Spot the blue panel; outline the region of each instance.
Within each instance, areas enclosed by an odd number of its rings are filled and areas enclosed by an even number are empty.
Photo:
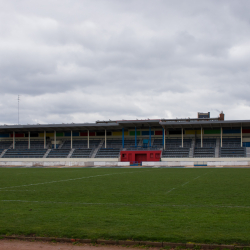
[[[237,133],[241,133],[240,129],[223,129],[223,134],[228,134]]]
[[[147,139],[143,139],[143,144],[148,144],[149,140]]]
[[[250,147],[250,142],[243,142],[243,147]]]
[[[9,137],[9,134],[7,133],[2,133],[4,134],[0,134],[0,137]]]
[[[141,131],[142,135],[149,135],[149,131],[142,131],[142,133]],[[151,135],[154,135],[154,131],[151,131]]]

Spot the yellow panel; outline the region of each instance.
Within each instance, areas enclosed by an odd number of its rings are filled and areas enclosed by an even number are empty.
[[[196,134],[201,134],[201,130],[196,130]]]
[[[39,133],[39,137],[44,137],[44,133]]]
[[[115,136],[122,136],[122,132],[112,132],[112,135]],[[126,136],[128,136],[128,131],[125,131],[124,134]]]
[[[185,130],[185,134],[195,134],[195,130]]]
[[[194,133],[198,134],[201,134],[201,130],[185,130],[185,134],[196,134]]]
[[[54,133],[46,133],[46,137],[53,137],[54,135]]]

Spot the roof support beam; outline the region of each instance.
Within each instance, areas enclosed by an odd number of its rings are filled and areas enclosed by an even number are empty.
[[[46,131],[44,131],[44,149],[46,149]]]
[[[181,129],[182,131],[182,149],[183,147],[183,128]]]
[[[242,129],[242,124],[241,126],[241,147],[243,147],[243,142]]]
[[[56,149],[56,131],[54,131],[54,149]]]
[[[13,131],[13,149],[15,149],[15,131]]]
[[[221,126],[221,128],[221,148],[223,145],[222,138],[223,130]]]
[[[73,143],[72,130],[71,131],[71,150],[73,147]]]
[[[30,130],[28,133],[28,149],[30,149]]]
[[[89,129],[88,131],[88,139],[87,137],[88,141],[87,144],[88,142],[88,150],[89,148]]]

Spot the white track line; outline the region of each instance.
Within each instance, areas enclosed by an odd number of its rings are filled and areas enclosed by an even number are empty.
[[[250,209],[250,206],[246,206],[228,205],[191,205],[185,204],[181,205],[171,204],[146,204],[148,203],[142,204],[138,204],[118,203],[95,203],[75,202],[64,202],[44,201],[38,201],[18,200],[0,200],[0,202],[12,202],[31,203],[38,203],[55,204],[59,204],[78,205],[90,205],[113,206],[127,206],[131,207],[140,206],[146,207],[144,206],[153,207],[180,207],[201,208],[199,207],[208,208],[235,208]]]
[[[202,176],[206,175],[206,174],[210,172],[206,172],[206,173],[200,176],[198,176],[187,182],[186,182],[183,184],[175,188],[173,188],[166,192],[167,195],[169,193],[176,189],[178,189],[178,187],[182,187],[197,179],[201,177]]]
[[[42,185],[55,183],[62,182],[72,181],[85,179],[99,177],[115,175],[124,174],[128,174],[140,172],[151,171],[153,170],[151,168],[150,170],[140,171],[127,172],[117,173],[108,174],[100,175],[90,176],[77,178],[71,179],[62,180],[54,181],[39,183],[30,184],[17,186],[5,187],[0,188],[0,191],[5,189],[14,188],[25,187],[38,185]]]

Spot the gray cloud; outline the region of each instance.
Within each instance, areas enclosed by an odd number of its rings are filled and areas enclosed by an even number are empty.
[[[35,2],[30,0],[19,1],[15,0],[7,1],[0,0],[0,123],[17,123],[17,95],[21,93],[20,111],[22,123],[90,122],[95,120],[116,119],[195,117],[198,111],[211,111],[212,116],[218,116],[218,110],[224,110],[227,119],[250,119],[249,94],[250,34],[249,2],[244,0],[234,1],[225,0],[221,1],[172,1],[168,0],[146,1],[142,0],[132,1],[98,0],[94,1],[64,0]]]

